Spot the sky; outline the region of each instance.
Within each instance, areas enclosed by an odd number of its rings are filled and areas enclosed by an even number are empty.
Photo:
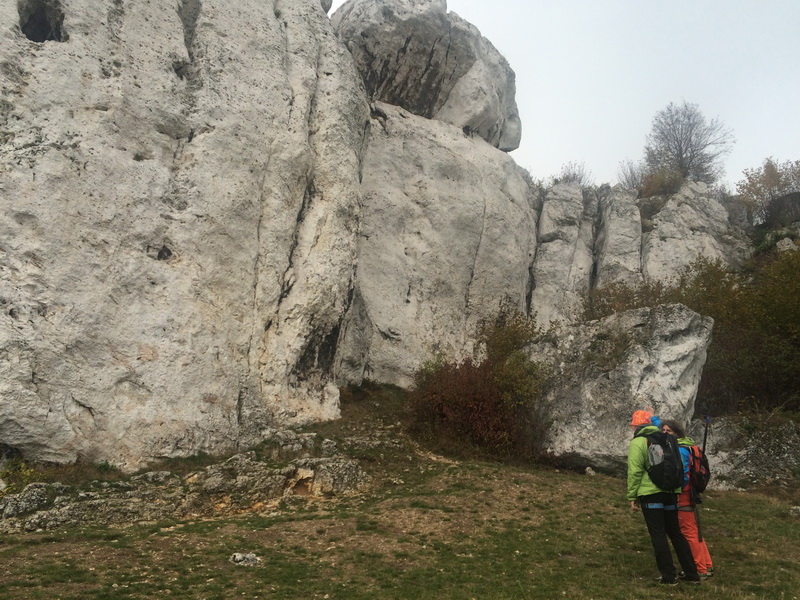
[[[725,161],[724,183],[733,191],[743,169],[759,167],[768,156],[780,161],[800,160],[800,43],[796,40],[800,22],[800,0],[563,0],[447,0],[448,9],[473,24],[505,56],[516,75],[516,100],[522,123],[522,142],[510,155],[536,179],[557,175],[565,163],[583,164],[596,184],[617,182],[620,161],[642,159],[645,140],[656,113],[671,103],[695,103],[708,120],[717,118],[732,130],[736,141]],[[345,1],[334,0],[330,15]]]

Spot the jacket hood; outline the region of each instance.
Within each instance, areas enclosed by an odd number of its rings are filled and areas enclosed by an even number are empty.
[[[654,425],[644,425],[636,428],[634,433],[634,437],[645,436],[655,432],[659,432],[659,428]]]
[[[692,446],[696,445],[695,441],[690,437],[686,437],[680,438],[677,440],[680,445],[691,446]]]

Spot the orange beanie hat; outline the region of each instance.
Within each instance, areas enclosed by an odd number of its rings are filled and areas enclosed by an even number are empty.
[[[633,413],[631,422],[631,426],[639,426],[649,424],[653,415],[649,412],[644,410],[638,410]]]

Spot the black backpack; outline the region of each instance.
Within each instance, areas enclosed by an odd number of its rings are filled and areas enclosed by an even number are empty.
[[[646,434],[649,466],[647,470],[650,479],[659,489],[671,492],[677,488],[682,488],[684,470],[678,443],[675,436],[659,431]]]

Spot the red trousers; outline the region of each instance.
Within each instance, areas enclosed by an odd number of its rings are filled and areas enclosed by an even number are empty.
[[[681,531],[688,542],[699,574],[705,574],[713,567],[712,560],[705,539],[700,540],[698,525],[695,513],[691,504],[690,493],[687,487],[680,495],[678,499],[679,508],[678,513],[679,523]]]

